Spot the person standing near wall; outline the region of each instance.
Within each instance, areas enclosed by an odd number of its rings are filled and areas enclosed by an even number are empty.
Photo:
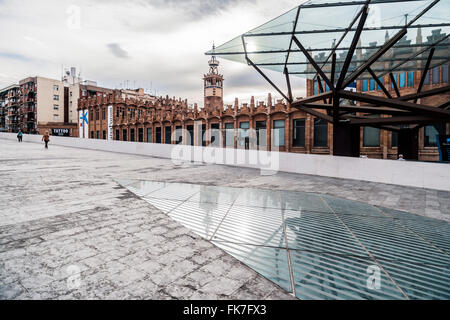
[[[22,142],[23,134],[21,129],[20,129],[17,135],[18,141],[18,142]]]
[[[48,143],[50,139],[49,138],[49,133],[50,132],[46,131],[42,138],[42,141],[46,142],[45,143],[45,148],[48,149]]]

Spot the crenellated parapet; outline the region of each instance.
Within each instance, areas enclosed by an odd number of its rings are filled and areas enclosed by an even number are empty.
[[[169,124],[182,123],[188,121],[207,121],[215,119],[215,121],[227,118],[240,119],[247,117],[252,120],[255,116],[259,119],[263,116],[269,117],[273,115],[279,117],[281,113],[287,115],[293,112],[300,112],[294,108],[291,110],[290,105],[279,99],[274,102],[270,93],[265,101],[256,101],[255,97],[251,97],[249,102],[241,102],[235,97],[234,104],[199,107],[196,103],[190,106],[187,101],[180,98],[158,97],[151,100],[125,96],[114,92],[111,94],[102,95],[80,99],[78,105],[79,110],[86,109],[93,111],[97,109],[103,110],[111,105],[114,107],[114,125],[122,126],[126,125],[130,126],[149,125],[153,123]]]

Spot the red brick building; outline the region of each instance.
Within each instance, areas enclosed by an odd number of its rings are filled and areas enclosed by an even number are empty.
[[[218,61],[213,57],[209,62],[210,70],[204,77],[204,108],[198,108],[197,104],[190,108],[186,100],[171,98],[162,98],[144,99],[138,95],[130,98],[120,90],[79,99],[79,110],[83,112],[88,111],[89,117],[89,138],[108,139],[108,131],[112,139],[126,141],[196,145],[224,147],[261,149],[314,154],[332,154],[332,125],[309,114],[294,108],[280,100],[274,102],[269,93],[267,101],[255,102],[253,97],[249,103],[240,103],[236,97],[234,105],[223,105],[223,76],[218,73]],[[372,158],[397,159],[396,134],[387,131],[369,127],[361,127],[361,154]],[[428,126],[420,129],[419,147],[419,160],[438,161],[438,153],[435,143],[435,132],[450,132],[448,123],[446,128]],[[424,90],[448,83],[448,66],[441,66],[430,71]],[[412,92],[421,77],[420,72],[406,72],[396,75],[399,79],[402,94]],[[369,91],[377,95],[383,94],[370,80],[357,81],[356,91]],[[307,95],[313,95],[317,88],[317,83],[307,80]],[[389,76],[384,76],[383,81],[384,85],[392,90]],[[448,94],[428,99],[440,99],[447,102],[450,98]],[[112,125],[108,125],[108,110],[109,106],[111,111]]]

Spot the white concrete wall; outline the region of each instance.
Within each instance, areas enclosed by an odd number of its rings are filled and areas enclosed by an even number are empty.
[[[269,174],[279,171],[367,181],[415,187],[450,191],[450,164],[433,163],[344,157],[278,152],[269,152],[250,150],[210,148],[162,144],[144,143],[61,137],[51,136],[50,144],[63,146],[159,157],[178,160],[180,154],[184,154],[183,160],[192,160],[243,167],[248,167],[261,169],[262,174]],[[41,143],[41,135],[24,135],[23,141]],[[16,140],[16,133],[0,133],[0,139]],[[251,161],[256,159],[263,159],[263,161]]]

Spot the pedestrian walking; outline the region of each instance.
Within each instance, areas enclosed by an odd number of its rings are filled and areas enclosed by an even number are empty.
[[[23,135],[22,130],[19,130],[18,135],[17,133],[18,142],[22,142],[22,139]]]
[[[45,143],[45,148],[48,149],[48,142],[50,141],[49,137],[49,133],[50,132],[46,131],[42,138],[42,141],[46,142]]]

